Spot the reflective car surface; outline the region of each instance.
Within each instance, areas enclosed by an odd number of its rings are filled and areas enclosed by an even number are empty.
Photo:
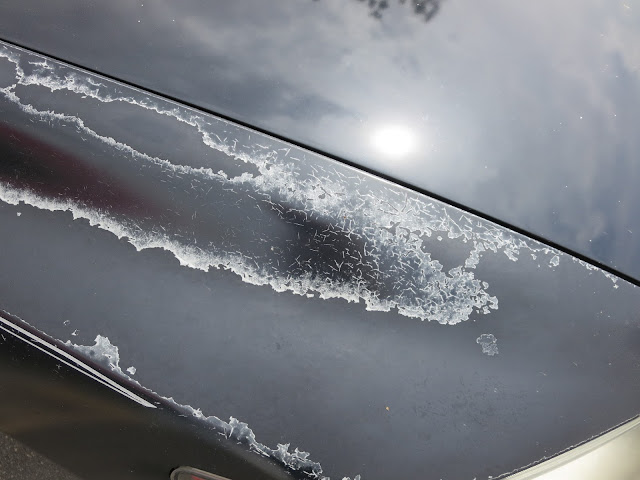
[[[186,2],[179,8],[163,3],[77,5],[73,2],[4,4],[0,18],[0,384],[0,430],[82,479],[167,479],[185,466],[218,478],[477,479],[546,474],[587,452],[622,451],[613,440],[633,435],[640,395],[640,302],[634,256],[634,138],[623,121],[593,149],[589,127],[567,129],[551,143],[540,119],[556,108],[567,116],[588,77],[564,85],[564,71],[551,61],[558,52],[535,56],[525,45],[548,40],[564,13],[534,36],[524,26],[536,23],[545,5],[513,7],[519,22],[505,22],[512,7],[497,1],[482,7],[453,2],[335,2],[320,0],[293,4],[245,2],[215,5]],[[605,13],[614,25],[626,25],[634,8]],[[600,228],[617,241],[591,247]],[[594,2],[582,5],[576,17],[602,11]],[[505,81],[482,80],[484,71],[504,74]],[[610,149],[619,149],[618,169],[610,167]],[[549,101],[540,100],[537,84],[546,85]],[[633,117],[633,88],[624,106]],[[529,55],[520,64],[506,53]],[[590,113],[604,121],[597,101]],[[570,31],[557,42],[571,46]],[[557,212],[563,220],[544,223]]]

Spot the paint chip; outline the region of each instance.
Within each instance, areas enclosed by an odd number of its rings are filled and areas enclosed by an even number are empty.
[[[476,342],[482,346],[482,353],[492,356],[497,355],[498,353],[497,341],[496,337],[492,334],[483,334],[477,338]]]

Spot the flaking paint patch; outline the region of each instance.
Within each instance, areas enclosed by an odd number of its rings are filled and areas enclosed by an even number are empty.
[[[219,434],[246,446],[255,453],[276,460],[288,469],[305,473],[308,477],[320,480],[330,480],[330,478],[322,475],[323,471],[321,464],[310,459],[310,453],[297,448],[291,449],[291,444],[278,444],[274,449],[259,442],[254,432],[247,424],[231,416],[227,422],[215,416],[207,416],[199,409],[180,404],[171,397],[161,397],[179,411],[205,422],[214,428]],[[97,335],[93,345],[86,346],[74,344],[70,341],[65,342],[66,346],[117,374],[121,377],[131,381],[157,396],[158,394],[147,389],[124,372],[120,366],[120,359],[118,347],[112,344],[107,336]],[[361,475],[356,475],[352,480],[361,480]],[[351,480],[351,477],[343,477],[342,480]]]
[[[95,340],[95,344],[91,346],[83,346],[74,344],[69,340],[64,344],[81,354],[99,364],[122,376],[126,376],[119,364],[119,355],[118,346],[112,345],[108,337],[98,335]]]
[[[498,299],[489,293],[489,284],[474,277],[474,271],[484,256],[501,253],[516,262],[521,250],[552,259],[546,263],[549,268],[557,266],[562,253],[459,210],[397,186],[378,180],[379,190],[375,194],[367,189],[368,176],[338,164],[332,165],[318,161],[314,155],[299,151],[301,158],[293,157],[290,148],[271,148],[256,141],[244,142],[217,134],[232,126],[237,132],[249,132],[219,119],[62,64],[0,42],[0,56],[15,65],[15,83],[0,90],[0,94],[30,117],[44,123],[73,125],[77,132],[103,144],[138,164],[159,171],[168,178],[187,178],[211,188],[237,189],[238,195],[256,196],[256,207],[274,213],[284,222],[304,228],[315,220],[328,227],[315,233],[316,249],[330,248],[335,239],[342,240],[341,259],[317,272],[318,258],[297,259],[287,268],[281,267],[289,258],[274,246],[268,254],[257,255],[249,250],[239,251],[222,244],[203,245],[196,236],[186,236],[166,225],[144,230],[130,218],[112,211],[92,208],[73,198],[49,198],[26,189],[0,184],[0,200],[13,205],[25,204],[42,210],[70,212],[74,219],[86,219],[92,225],[127,239],[136,249],[159,248],[171,252],[183,266],[204,270],[224,268],[240,276],[247,283],[270,286],[276,291],[329,299],[340,298],[352,302],[363,301],[369,311],[388,311],[395,308],[402,315],[452,325],[468,320],[473,312],[487,314],[498,307]],[[101,134],[76,115],[37,108],[18,96],[17,86],[41,87],[51,92],[63,90],[77,96],[76,101],[87,99],[106,103],[121,102],[180,122],[197,132],[206,146],[227,156],[230,162],[251,165],[253,171],[234,176],[205,167],[195,167],[144,153],[107,134]],[[429,242],[434,234],[451,242],[473,245],[467,257],[458,266],[445,271],[441,263],[428,252]]]
[[[73,369],[89,377],[107,387],[147,408],[157,408],[157,407],[138,395],[89,366],[70,355],[65,351],[52,343],[48,342],[4,317],[3,312],[0,310],[0,330],[17,338]],[[99,349],[96,358],[105,360],[101,363],[107,362],[106,366],[110,368],[116,373],[124,375],[118,366],[117,347],[114,354],[114,347],[107,345],[98,345]],[[110,363],[111,359],[115,359],[115,364]]]
[[[497,341],[496,337],[492,334],[483,334],[475,340],[482,348],[482,353],[486,354],[489,356],[493,356],[499,353],[497,345]]]

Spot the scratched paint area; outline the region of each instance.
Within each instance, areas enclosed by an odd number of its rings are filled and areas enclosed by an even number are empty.
[[[360,302],[370,311],[396,311],[402,315],[452,325],[468,320],[473,313],[487,314],[498,308],[498,300],[488,283],[475,275],[477,266],[489,255],[503,255],[514,262],[524,250],[550,270],[558,266],[562,253],[457,209],[327,159],[169,101],[4,44],[0,44],[1,68],[13,69],[13,83],[0,89],[0,98],[34,122],[42,122],[64,131],[75,141],[81,138],[90,154],[74,163],[94,172],[107,172],[122,185],[130,175],[147,185],[128,197],[120,192],[87,188],[86,178],[75,184],[57,177],[42,190],[25,175],[4,175],[0,184],[0,201],[15,205],[22,204],[54,212],[67,212],[130,242],[137,249],[160,248],[172,253],[183,266],[203,270],[228,269],[250,284],[271,286],[275,291]],[[55,108],[38,105],[45,97],[62,92],[73,97],[73,103],[123,104],[152,119],[160,116],[193,131],[216,156],[209,162],[184,156],[164,158],[146,153],[100,129],[90,117],[82,118],[61,103]],[[455,267],[447,268],[431,253],[435,238],[462,252]],[[92,154],[107,149],[107,159]]]

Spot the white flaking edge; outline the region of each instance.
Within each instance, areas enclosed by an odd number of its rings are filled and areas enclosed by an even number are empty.
[[[290,453],[290,444],[280,444],[274,449],[258,442],[252,429],[246,424],[233,417],[226,422],[214,416],[205,416],[200,409],[178,403],[171,397],[164,397],[145,387],[121,370],[119,350],[106,336],[97,335],[93,345],[89,346],[75,344],[68,340],[64,344],[81,355],[107,368],[115,374],[135,384],[154,395],[164,399],[179,410],[188,412],[193,416],[214,426],[221,435],[247,445],[253,452],[276,460],[288,468],[295,471],[302,470],[308,477],[320,480],[330,480],[330,478],[322,475],[322,468],[320,464],[309,459],[310,454],[296,448]],[[0,329],[61,362],[73,369],[93,379],[126,397],[147,408],[157,408],[157,406],[147,401],[55,345],[42,339],[0,315]],[[356,475],[353,480],[361,480],[361,475]],[[351,480],[349,476],[341,480]]]
[[[89,366],[70,355],[56,346],[41,339],[35,335],[11,322],[0,315],[0,329],[25,342],[77,371],[82,373],[128,398],[148,408],[157,408],[157,407]]]
[[[260,455],[276,460],[287,468],[294,471],[302,471],[311,478],[322,480],[330,480],[330,478],[322,475],[323,470],[320,463],[312,461],[309,453],[296,448],[289,452],[290,444],[277,444],[276,448],[269,447],[257,441],[255,434],[248,424],[240,421],[234,417],[230,417],[228,423],[215,416],[205,416],[200,409],[178,403],[171,397],[163,397],[145,387],[122,371],[121,367],[118,347],[112,344],[107,336],[97,335],[93,346],[76,345],[68,341],[64,344],[86,357],[103,364],[116,374],[136,384],[169,402],[178,410],[189,414],[198,419],[214,426],[219,433],[227,438],[235,440],[239,443],[247,445],[250,450]],[[361,475],[356,475],[352,480],[361,480]],[[351,477],[343,477],[342,480],[351,480]]]

